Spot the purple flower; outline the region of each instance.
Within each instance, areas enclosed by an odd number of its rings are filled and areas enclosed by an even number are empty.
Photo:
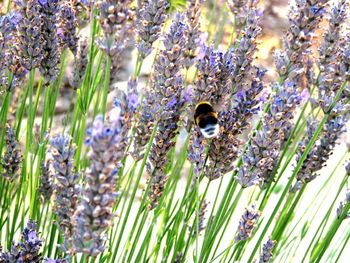
[[[49,0],[39,0],[39,3],[43,6],[47,5],[48,1]]]
[[[58,218],[57,222],[60,230],[64,238],[64,242],[61,248],[65,251],[69,250],[70,242],[70,238],[72,238],[73,232],[73,227],[72,218],[77,206],[78,200],[81,190],[79,183],[80,176],[78,173],[74,173],[73,160],[75,146],[71,144],[71,138],[66,135],[55,135],[50,140],[50,151],[52,158],[51,164],[55,170],[54,179],[54,186],[55,197],[53,210],[54,210]]]
[[[254,228],[261,214],[261,212],[257,210],[256,211],[255,205],[252,205],[251,208],[246,208],[239,222],[237,233],[236,237],[235,235],[235,240],[236,242],[243,241],[251,237]]]
[[[17,141],[14,130],[8,125],[7,124],[6,131],[6,136],[5,140],[6,144],[6,151],[0,163],[2,167],[3,171],[0,175],[10,181],[13,181],[17,179],[19,175],[18,172],[20,168],[20,166],[22,162],[22,154]]]
[[[139,16],[138,20],[139,22],[138,27],[138,31],[137,31],[139,39],[138,40],[137,47],[141,58],[144,58],[150,54],[152,50],[152,44],[160,37],[161,28],[167,17],[166,12],[167,7],[168,9],[168,2],[165,0],[148,0],[143,6],[139,6],[140,10],[138,14]]]
[[[184,57],[185,35],[187,28],[183,22],[184,16],[179,13],[177,13],[170,28],[163,41],[165,49],[161,51],[157,58],[155,65],[155,72],[153,81],[152,94],[155,98],[155,103],[158,111],[156,116],[159,122],[158,126],[158,130],[155,137],[155,142],[153,143],[149,157],[148,170],[151,176],[151,184],[149,196],[150,200],[149,210],[156,207],[161,196],[166,182],[165,169],[168,162],[168,153],[175,144],[174,139],[178,131],[178,122],[183,109],[184,101],[182,98],[184,90],[183,85],[183,79],[181,73],[182,66],[184,62]]]
[[[80,202],[73,217],[75,238],[72,241],[72,253],[80,252],[89,255],[96,256],[105,250],[104,241],[106,237],[106,231],[110,226],[114,216],[113,209],[117,195],[116,191],[118,179],[118,172],[121,164],[120,162],[124,156],[127,143],[127,134],[128,130],[126,126],[125,109],[124,104],[115,99],[114,108],[109,112],[106,122],[101,115],[97,116],[87,134],[90,136],[89,143],[90,149],[87,156],[90,160],[90,165],[85,177],[86,184],[82,192],[83,197]]]

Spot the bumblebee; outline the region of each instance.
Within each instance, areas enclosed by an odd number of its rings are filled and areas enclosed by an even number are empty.
[[[201,132],[205,138],[211,138],[217,136],[219,132],[218,115],[211,104],[209,102],[205,101],[200,101],[195,107],[195,112],[194,116],[195,124],[199,126]]]

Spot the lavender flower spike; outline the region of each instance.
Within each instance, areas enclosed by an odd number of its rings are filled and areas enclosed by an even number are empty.
[[[185,51],[184,56],[185,60],[184,64],[187,69],[193,65],[197,54],[196,54],[199,42],[201,32],[200,31],[200,11],[201,5],[203,2],[203,0],[190,0],[189,3],[190,3],[186,11],[186,22],[188,26],[187,39],[185,47]]]
[[[41,165],[40,185],[38,190],[41,196],[41,202],[45,203],[49,203],[54,190],[53,187],[53,176],[50,170],[50,160],[48,160],[45,165],[44,161]]]
[[[1,245],[0,248],[0,262],[9,263],[39,263],[42,259],[40,251],[42,245],[42,241],[40,240],[36,231],[36,223],[30,219],[22,233],[21,242],[18,244],[13,243],[10,252],[4,253],[1,250]]]
[[[328,0],[312,0],[308,1],[302,0],[296,0],[290,11],[290,26],[284,38],[284,51],[276,53],[276,64],[277,70],[281,78],[284,80],[288,78],[297,84],[301,83],[301,77],[306,73],[306,67],[310,52],[310,48],[312,45],[311,41],[315,31],[321,20],[326,10],[325,8]]]
[[[273,255],[272,256],[272,252],[277,242],[277,241],[271,239],[271,237],[269,237],[268,241],[263,245],[263,249],[262,254],[260,258],[259,263],[265,263],[270,262],[271,259]]]
[[[125,149],[124,138],[125,114],[124,109],[120,103],[116,101],[115,106],[109,113],[107,121],[104,123],[102,115],[96,117],[91,128],[86,132],[89,136],[86,143],[91,147],[88,156],[91,162],[90,167],[86,175],[86,185],[83,191],[83,197],[74,215],[74,236],[72,252],[81,252],[88,255],[96,256],[105,250],[104,245],[105,233],[111,224],[114,216],[112,209],[117,196],[116,189],[118,178],[118,173],[120,162],[124,155]]]
[[[71,141],[70,137],[66,135],[56,135],[50,139],[50,152],[53,158],[52,165],[55,171],[54,178],[55,179],[54,186],[55,197],[54,204],[54,210],[58,218],[58,224],[64,238],[65,238],[62,249],[66,251],[69,246],[69,241],[73,234],[73,229],[72,218],[77,206],[78,198],[81,192],[81,188],[78,183],[80,177],[78,173],[74,173],[73,166],[74,146],[70,145]]]
[[[44,56],[44,47],[46,43],[44,38],[42,34],[43,30],[42,17],[43,19],[42,11],[42,7],[39,0],[19,0],[15,2],[19,7],[19,11],[22,17],[18,27],[19,35],[18,42],[18,49],[20,60],[22,66],[29,71],[39,66]]]
[[[231,91],[232,95],[244,88],[245,79],[249,79],[250,74],[253,69],[252,62],[254,58],[254,55],[257,49],[257,39],[261,32],[260,19],[261,13],[257,7],[258,1],[256,0],[248,0],[249,4],[248,9],[246,15],[246,19],[245,26],[243,30],[242,37],[234,44],[238,47],[231,47],[229,51],[231,57],[232,67],[232,86]]]
[[[178,124],[184,103],[183,95],[183,80],[181,75],[181,71],[183,63],[183,53],[185,42],[185,34],[187,27],[183,22],[184,18],[180,13],[177,13],[168,33],[163,41],[165,49],[161,51],[157,58],[155,65],[155,75],[152,84],[152,92],[156,103],[155,107],[158,112],[156,117],[159,121],[158,130],[155,137],[155,141],[152,146],[149,158],[148,171],[151,176],[151,184],[149,196],[151,202],[148,209],[152,209],[157,206],[165,185],[166,180],[165,169],[168,162],[168,154],[170,150],[175,144],[174,139],[178,131]]]
[[[342,217],[343,216],[345,216],[345,218],[350,218],[350,213],[345,214],[347,215],[343,215],[344,213],[344,209],[345,207],[343,206],[348,205],[350,204],[350,192],[348,188],[346,195],[346,197],[344,201],[340,202],[339,206],[336,211],[338,218],[338,219]]]
[[[262,121],[262,129],[255,134],[248,145],[246,151],[243,155],[243,165],[239,169],[237,177],[238,182],[244,187],[248,187],[255,184],[259,184],[263,188],[272,180],[271,176],[275,167],[276,163],[280,155],[280,151],[283,147],[288,138],[293,126],[293,113],[295,110],[301,99],[293,85],[288,86],[277,86],[277,91],[272,99],[269,111],[264,117]]]
[[[323,131],[321,137],[317,143],[315,143],[305,159],[301,168],[296,176],[297,182],[290,191],[295,192],[300,189],[301,186],[310,182],[315,179],[317,175],[316,172],[322,169],[332,152],[341,134],[346,131],[345,125],[348,119],[345,113],[344,117],[344,105],[338,104],[332,111],[323,128]],[[317,123],[310,123],[309,128],[308,135],[304,142],[299,144],[299,151],[297,157],[297,162],[300,159],[308,143],[317,127]]]
[[[168,4],[167,0],[148,0],[147,3],[143,4],[141,9],[139,13],[140,17],[139,16],[138,35],[138,42],[137,46],[139,54],[142,59],[149,55],[152,50],[152,44],[159,38],[162,26],[166,19],[166,9],[168,8]]]
[[[1,162],[1,166],[3,167],[3,172],[1,175],[5,178],[10,181],[13,181],[17,179],[19,175],[18,172],[20,168],[20,165],[22,161],[22,154],[15,136],[15,133],[12,128],[8,125],[7,124],[6,133],[6,148],[7,146],[6,152]]]
[[[18,40],[18,32],[17,27],[21,18],[20,12],[10,12],[5,16],[0,16],[0,64],[2,65],[0,69],[0,85],[4,86],[8,90],[12,90],[20,85],[25,75],[24,68],[20,65],[20,61],[18,52],[17,48],[12,45]],[[9,83],[8,74],[9,70],[13,75],[12,81],[13,82]]]
[[[237,235],[235,236],[235,240],[236,242],[243,241],[247,239],[251,236],[253,230],[261,214],[261,212],[255,209],[255,205],[251,205],[253,206],[250,208],[246,208],[244,213],[241,218],[239,222],[238,230],[237,231]]]
[[[72,1],[68,0],[62,0],[59,7],[58,18],[58,25],[57,34],[59,37],[60,45],[61,49],[69,48],[74,55],[76,54],[77,50],[78,41],[77,32],[77,21],[75,12]]]
[[[80,39],[79,42],[76,55],[74,58],[74,64],[73,81],[72,86],[76,89],[80,88],[79,87],[82,83],[84,75],[85,75],[86,69],[88,62],[88,42],[87,38],[83,39]]]
[[[56,23],[57,25],[58,0],[50,0],[46,1],[39,1],[42,7],[43,21],[43,28],[42,35],[45,40],[45,44],[43,48],[44,55],[40,67],[40,71],[46,80],[49,82],[55,81],[57,79],[59,70],[60,56],[59,44],[57,36],[57,30]]]

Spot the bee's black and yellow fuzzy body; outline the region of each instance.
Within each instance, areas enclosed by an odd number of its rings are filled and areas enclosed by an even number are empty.
[[[215,111],[213,107],[209,102],[205,101],[200,101],[195,107],[195,112],[194,116],[195,124],[199,126],[200,130],[204,137],[209,138],[211,138],[217,136],[219,132],[218,115]]]

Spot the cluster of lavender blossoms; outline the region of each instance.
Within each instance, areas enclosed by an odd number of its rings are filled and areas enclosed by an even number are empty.
[[[81,192],[81,187],[79,184],[80,175],[78,173],[74,173],[74,165],[73,161],[74,151],[74,145],[71,145],[71,138],[67,135],[54,135],[50,141],[50,151],[52,158],[51,164],[55,172],[54,175],[54,182],[53,186],[55,195],[54,205],[53,209],[57,215],[58,221],[58,225],[64,239],[62,246],[63,251],[68,251],[70,239],[73,235],[73,229],[72,218],[76,210],[79,196]]]
[[[239,35],[241,31],[244,26],[246,19],[245,15],[244,14],[246,13],[246,9],[248,0],[228,0],[227,3],[228,6],[230,10],[234,17],[234,24],[235,30],[237,35]]]
[[[294,113],[302,98],[297,85],[302,85],[302,80],[306,73],[312,38],[314,32],[317,28],[325,10],[326,1],[297,1],[290,11],[290,26],[284,39],[284,50],[276,53],[276,65],[280,78],[279,83],[274,86],[275,93],[271,99],[269,111],[263,116],[261,130],[257,131],[248,145],[246,151],[243,155],[243,165],[239,168],[237,176],[238,182],[244,187],[248,187],[257,184],[263,187],[270,183],[275,169],[276,163],[286,143],[292,130],[293,124]]]
[[[348,210],[349,209],[345,210],[345,206],[350,206],[350,191],[348,190],[346,194],[346,197],[344,201],[341,201],[336,211],[338,219],[342,218],[343,216],[343,219],[348,218],[350,218],[350,213],[347,212]],[[346,215],[345,213],[346,211]]]
[[[195,84],[193,107],[198,102],[203,100],[208,101],[219,108],[219,116],[220,132],[219,136],[211,141],[208,154],[209,154],[208,164],[205,171],[205,175],[211,180],[215,179],[228,172],[233,169],[233,162],[236,158],[242,144],[237,136],[243,132],[243,130],[249,127],[249,120],[255,112],[259,103],[258,94],[262,91],[263,87],[262,77],[265,71],[253,66],[252,64],[257,47],[256,40],[261,31],[259,24],[260,12],[257,8],[257,1],[249,1],[245,7],[246,11],[244,15],[246,23],[241,35],[225,54],[219,51],[214,50],[213,47],[206,48],[202,48],[202,56],[198,62],[198,78]],[[191,142],[189,152],[190,161],[198,165],[203,163],[202,157],[205,143],[203,139],[199,138],[194,138],[193,134]],[[201,170],[201,167],[195,167],[195,172]],[[238,92],[237,96],[233,96]],[[199,152],[200,148],[203,152]]]
[[[13,11],[15,12],[10,12],[6,15],[0,17],[0,64],[2,65],[0,69],[0,85],[4,87],[8,90],[12,90],[20,85],[25,75],[25,69],[21,66],[18,54],[15,49],[12,45],[16,40],[18,33],[17,26],[21,18],[20,12]],[[10,71],[13,74],[12,79],[7,78]]]
[[[80,39],[78,44],[77,53],[75,57],[74,58],[74,68],[72,85],[76,90],[82,84],[83,78],[85,74],[88,63],[88,42],[87,38],[83,39]]]
[[[112,62],[111,67],[112,70],[110,75],[113,77],[116,73],[122,63],[121,62],[121,56],[126,46],[129,36],[129,32],[132,24],[131,23],[133,19],[133,13],[130,8],[131,3],[132,1],[128,0],[116,1],[109,0],[105,1],[101,1],[96,4],[100,12],[99,15],[99,21],[103,32],[103,36],[98,39],[97,42],[98,46],[110,57]]]
[[[271,239],[271,237],[270,236],[268,240],[263,246],[263,248],[262,253],[260,258],[259,263],[266,263],[271,261],[273,255],[272,253],[275,246],[277,242],[277,241]]]
[[[125,124],[127,120],[124,105],[121,105],[119,101],[115,100],[113,109],[109,112],[108,117],[105,123],[102,115],[97,116],[94,121],[91,128],[86,132],[89,136],[86,142],[90,149],[88,156],[91,162],[90,167],[86,174],[85,180],[86,184],[83,189],[82,198],[76,210],[73,218],[74,226],[74,238],[72,241],[72,253],[81,252],[88,255],[95,256],[104,251],[105,232],[111,224],[114,214],[112,211],[117,195],[116,189],[118,180],[118,173],[120,166],[120,162],[124,156],[126,145],[125,140],[128,130]]]
[[[10,252],[2,252],[2,249],[0,245],[0,263],[37,263],[41,262],[46,263],[68,263],[69,261],[67,256],[65,259],[59,259],[43,258],[40,252],[41,247],[43,242],[39,239],[38,234],[36,229],[37,225],[35,221],[29,220],[27,224],[22,233],[21,242],[17,244],[13,242],[11,248]]]
[[[78,40],[77,31],[78,23],[75,10],[73,4],[74,1],[68,0],[64,0],[60,2],[58,14],[58,28],[57,33],[59,36],[59,41],[61,49],[68,48],[75,55],[76,55],[78,44]]]
[[[9,263],[15,262],[32,263],[37,263],[41,262],[42,258],[40,251],[43,242],[39,239],[38,234],[36,228],[36,223],[30,220],[27,224],[22,233],[21,242],[17,244],[15,243],[12,244],[10,252],[0,254],[0,262]]]
[[[155,137],[155,141],[152,145],[151,151],[149,156],[148,171],[151,177],[150,182],[151,186],[149,195],[150,201],[149,209],[154,209],[157,205],[159,200],[162,195],[167,178],[166,173],[166,167],[169,160],[168,155],[170,150],[175,144],[175,138],[178,132],[178,123],[182,112],[186,97],[184,95],[183,80],[181,72],[184,61],[184,54],[185,36],[187,27],[183,22],[185,17],[181,14],[177,13],[170,28],[163,41],[165,49],[159,52],[154,68],[155,70],[152,82],[152,95],[155,99],[155,103],[152,105],[157,112],[156,119],[158,122],[158,128]]]
[[[251,74],[254,74],[253,63],[254,58],[257,47],[257,37],[261,34],[260,19],[262,11],[257,8],[259,1],[257,0],[249,0],[246,7],[245,20],[245,25],[241,33],[240,37],[236,39],[235,43],[233,45],[228,51],[229,60],[230,60],[232,64],[231,75],[231,81],[232,85],[231,92],[231,97],[239,91],[246,89],[251,79]]]
[[[238,225],[237,233],[235,237],[235,241],[237,242],[247,240],[251,235],[258,220],[261,215],[261,211],[256,210],[255,205],[251,205],[253,206],[250,208],[246,208],[244,213],[241,218],[239,222],[239,227]]]
[[[184,58],[184,64],[187,69],[192,66],[195,62],[197,55],[197,50],[200,43],[200,37],[201,33],[200,28],[200,24],[201,6],[204,0],[190,0],[186,12],[186,22],[188,29],[185,47]]]
[[[57,24],[58,20],[57,17],[57,13],[59,9],[59,0],[41,0],[40,3],[42,7],[43,20],[42,23],[43,26],[42,31],[43,39],[45,39],[45,44],[43,47],[43,57],[40,64],[40,71],[43,77],[49,82],[55,81],[58,76],[60,60],[60,51],[59,42],[57,36]]]
[[[168,0],[149,0],[147,1],[139,1],[139,7],[138,18],[137,31],[138,35],[137,46],[140,58],[143,59],[151,53],[152,49],[152,44],[159,38],[161,31],[162,26],[165,21],[167,17],[166,12],[167,7],[168,8]]]
[[[282,81],[288,79],[298,84],[301,84],[306,71],[307,63],[309,59],[311,51],[310,49],[312,45],[312,40],[314,33],[323,17],[323,16],[326,11],[326,5],[329,0],[320,0],[322,1],[314,0],[307,1],[301,0],[296,0],[294,5],[292,5],[289,16],[290,26],[283,40],[284,46],[284,50],[276,52],[276,67]]]
[[[323,132],[320,139],[314,144],[303,163],[301,168],[296,177],[297,181],[291,190],[294,192],[300,189],[302,185],[306,184],[314,180],[317,176],[316,172],[322,169],[325,165],[335,146],[341,134],[346,131],[345,126],[347,118],[346,119],[340,114],[345,114],[343,106],[339,105],[333,109],[325,124],[323,128]],[[313,134],[318,126],[318,122],[313,122],[308,125],[308,130],[307,137],[304,141],[299,143],[299,150],[297,156],[297,162],[299,161],[305,150]]]
[[[44,161],[43,163],[42,163],[40,168],[41,172],[40,177],[40,184],[38,190],[40,194],[42,203],[49,203],[54,190],[53,187],[53,178],[54,180],[52,173],[50,169],[50,166],[51,160],[48,160],[45,165]]]
[[[18,43],[16,47],[19,55],[21,64],[25,69],[29,71],[40,66],[41,61],[43,60],[44,55],[44,47],[46,43],[42,33],[44,29],[43,26],[43,17],[42,6],[39,0],[30,0],[26,1],[22,0],[18,0],[16,3],[18,7],[21,18],[19,23],[18,28],[19,35],[17,39]]]
[[[200,209],[198,215],[198,227],[196,222],[195,220],[193,226],[189,227],[189,230],[192,231],[192,236],[194,237],[198,235],[206,228],[205,223],[205,217],[207,210],[208,205],[209,203],[205,200],[203,200],[203,202],[200,207]]]
[[[6,142],[6,151],[4,155],[0,164],[2,167],[3,171],[1,174],[2,178],[3,177],[9,181],[14,181],[18,178],[20,166],[22,162],[22,154],[17,141],[16,138],[14,130],[8,125],[7,124],[6,131],[6,136],[5,140]]]
[[[350,80],[350,59],[350,44],[346,44],[339,46],[344,41],[340,38],[340,42],[334,41],[333,37],[339,37],[341,26],[344,21],[344,11],[347,6],[346,2],[340,0],[337,7],[333,8],[330,14],[329,27],[326,31],[323,42],[319,51],[320,54],[319,63],[320,70],[318,99],[314,101],[321,107],[327,118],[319,139],[315,143],[306,157],[299,172],[296,176],[297,181],[290,191],[297,192],[302,186],[317,178],[317,173],[326,163],[333,151],[341,134],[346,131],[346,123],[349,118],[349,107],[345,101],[345,97],[340,97],[340,100],[334,101],[335,98],[341,87],[343,82]],[[314,120],[309,120],[307,127],[308,131],[307,136],[299,145],[297,156],[297,161],[299,161],[319,124]]]

